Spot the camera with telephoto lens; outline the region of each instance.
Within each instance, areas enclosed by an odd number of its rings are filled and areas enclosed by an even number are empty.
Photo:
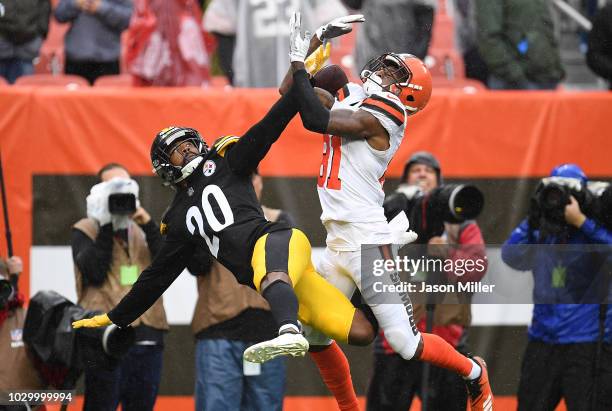
[[[426,244],[432,237],[441,235],[444,231],[444,222],[456,224],[476,218],[482,211],[484,204],[484,197],[481,191],[475,186],[466,184],[444,184],[425,194],[419,186],[402,184],[395,192],[387,197],[384,202],[385,216],[389,221],[403,210],[410,221],[410,228],[418,234],[417,243]]]
[[[556,176],[543,178],[538,185],[534,195],[531,200],[528,221],[531,228],[540,230],[540,237],[544,238],[548,236],[560,236],[567,232],[568,227],[565,217],[565,208],[570,202],[571,195],[575,198],[582,212],[588,217],[596,220],[607,228],[612,230],[612,187],[609,182],[593,181],[585,184],[578,178]]]
[[[131,193],[114,193],[109,195],[108,202],[108,206],[110,214],[123,215],[130,215],[136,212],[136,196]]]

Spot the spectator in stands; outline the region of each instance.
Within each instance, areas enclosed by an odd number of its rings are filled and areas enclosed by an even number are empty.
[[[375,342],[375,364],[367,395],[367,411],[409,410],[415,394],[422,398],[423,362],[405,360],[393,350],[381,331]],[[483,238],[479,227],[475,221],[468,220],[461,224],[451,224],[440,221],[433,224],[444,226],[444,233],[424,241],[433,246],[429,252],[429,257],[456,259],[485,260],[485,250]],[[432,332],[441,337],[462,353],[467,354],[467,333],[471,320],[471,308],[469,304],[458,304],[454,294],[446,296],[442,303],[435,306],[433,314],[434,318]],[[428,384],[427,397],[427,409],[433,411],[465,411],[468,399],[465,380],[455,373],[448,370],[431,366]],[[430,153],[422,151],[413,154],[406,163],[396,196],[413,190],[417,187],[425,193],[429,193],[441,184],[442,177],[439,161]],[[389,219],[403,211],[410,216],[410,209],[404,210],[395,206],[406,202],[396,202],[388,195],[385,204],[385,214]],[[425,308],[423,304],[413,304],[414,318],[420,331],[426,332]],[[459,277],[463,281],[477,282],[484,276],[485,271],[472,270]]]
[[[103,167],[98,173],[99,183],[93,187],[87,199],[87,218],[82,219],[75,224],[72,231],[72,253],[74,262],[78,303],[85,309],[106,312],[120,301],[136,281],[142,270],[147,267],[161,245],[161,236],[159,228],[144,208],[139,205],[137,184],[122,165],[112,163]],[[109,360],[102,365],[85,364],[85,377],[84,410],[115,410],[120,402],[123,410],[152,410],[156,400],[161,374],[164,332],[169,328],[161,297],[149,310],[133,323],[136,338],[136,342],[118,364]],[[124,197],[116,198],[111,205],[110,195],[124,193]],[[135,201],[125,198],[133,195]]]
[[[593,303],[607,300],[605,296],[589,295],[592,291],[607,291],[606,280],[599,275],[609,276],[610,253],[608,245],[612,244],[612,232],[595,220],[585,215],[576,199],[572,196],[569,204],[565,205],[559,214],[561,222],[554,221],[554,231],[547,215],[534,200],[528,215],[516,228],[502,247],[501,254],[503,261],[514,269],[532,272],[534,281],[533,298],[535,303],[528,333],[528,342],[523,358],[518,395],[518,411],[554,410],[563,397],[568,410],[612,410],[612,305]],[[572,183],[585,184],[588,178],[576,164],[563,164],[553,169],[551,176],[571,179]],[[598,355],[598,341],[601,337],[603,344]],[[575,304],[582,301],[590,304]]]
[[[463,58],[465,69],[466,78],[474,79],[479,81],[486,85],[488,78],[488,72],[487,67],[478,49],[476,18],[475,20],[474,0],[454,0],[455,13],[454,16],[454,24],[457,42],[458,46]]]
[[[342,0],[347,7],[358,10],[365,16],[366,23],[360,26],[357,35],[355,50],[355,68],[359,71],[370,59],[390,50],[412,54],[423,60],[426,56],[430,45],[436,4],[436,0]]]
[[[607,80],[609,83],[610,90],[612,90],[612,2],[608,2],[605,6],[598,11],[593,20],[593,26],[589,36],[588,42],[587,63],[591,70],[599,76]]]
[[[476,14],[476,24],[478,28],[478,48],[489,70],[488,87],[492,89],[555,89],[564,76],[564,70],[561,64],[559,48],[554,32],[549,0],[475,0]]]
[[[50,0],[1,0],[0,7],[0,76],[5,78],[12,85],[19,76],[34,74],[33,60],[38,56],[43,41],[47,35],[51,10]]]
[[[202,250],[197,253],[188,266],[189,271],[197,276],[198,290],[199,295],[192,322],[192,329],[196,337],[196,377],[195,398],[197,411],[238,410],[246,411],[251,410],[281,411],[284,398],[286,365],[285,358],[278,358],[263,364],[255,364],[243,363],[243,352],[248,346],[275,337],[278,328],[270,311],[268,303],[252,288],[238,283],[233,274]],[[261,206],[268,221],[284,221],[293,226],[292,217],[282,210],[271,209]],[[251,179],[259,200],[263,186],[261,176],[256,171]]]
[[[127,33],[126,68],[133,77],[136,86],[162,86],[166,87],[189,86],[206,86],[209,81],[209,59],[205,44],[204,34],[200,23],[202,16],[200,6],[196,0],[135,0],[135,11]]]
[[[221,67],[231,84],[237,87],[279,87],[287,71],[286,55],[289,38],[289,20],[295,4],[299,5],[302,17],[302,27],[314,33],[317,27],[337,17],[346,15],[346,10],[338,0],[301,0],[282,2],[275,0],[264,0],[257,2],[242,0],[212,0],[205,12],[203,26],[206,31],[211,32],[216,36],[218,43],[217,51]]]
[[[71,24],[65,38],[65,73],[78,75],[84,77],[93,85],[95,79],[103,75],[120,74],[121,33],[128,27],[132,10],[132,0],[61,0],[54,12],[55,18],[61,23],[70,22]]]

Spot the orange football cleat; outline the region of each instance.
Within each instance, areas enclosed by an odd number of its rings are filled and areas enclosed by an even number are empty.
[[[493,394],[489,382],[488,373],[485,361],[481,358],[476,356],[471,358],[480,366],[482,371],[480,376],[473,380],[467,382],[467,386],[470,399],[470,407],[472,411],[493,411]]]

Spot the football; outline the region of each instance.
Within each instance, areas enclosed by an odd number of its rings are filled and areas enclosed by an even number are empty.
[[[348,79],[346,75],[342,69],[337,65],[330,65],[323,68],[318,72],[315,75],[313,79],[314,86],[325,90],[329,92],[330,94],[335,95],[339,89],[348,83]]]

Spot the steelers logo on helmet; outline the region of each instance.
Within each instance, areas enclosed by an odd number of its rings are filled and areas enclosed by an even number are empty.
[[[372,59],[365,65],[360,77],[364,84],[364,89],[369,95],[373,91],[387,91],[396,95],[405,107],[409,116],[424,109],[431,95],[432,84],[431,75],[423,62],[412,54],[385,53],[378,57]]]
[[[152,144],[150,154],[154,172],[161,177],[165,185],[174,185],[184,180],[192,174],[208,152],[208,147],[200,135],[197,130],[191,128],[171,126],[160,131],[156,136]],[[170,160],[173,152],[185,141],[191,142],[200,154],[183,165],[173,165]]]

